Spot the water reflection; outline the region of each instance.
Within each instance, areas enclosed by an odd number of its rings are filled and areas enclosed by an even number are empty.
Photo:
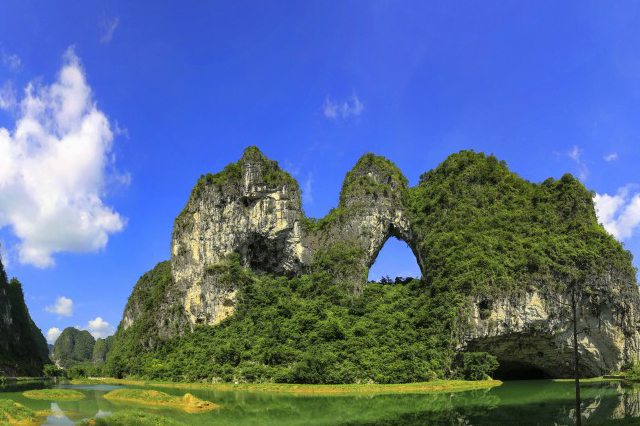
[[[547,381],[528,381],[524,382],[508,382],[494,389],[442,394],[319,396],[304,396],[236,391],[190,390],[196,397],[222,404],[222,409],[211,413],[191,414],[169,409],[141,408],[146,411],[173,418],[186,424],[229,425],[274,425],[283,426],[303,425],[381,426],[404,425],[463,426],[537,426],[574,425],[573,384]],[[614,426],[640,424],[640,387],[624,386],[621,382],[583,383],[582,390],[583,425]],[[0,393],[0,398],[8,397],[35,410],[46,410],[49,414],[43,424],[66,425],[94,416],[105,416],[124,409],[142,409],[135,404],[123,403],[114,404],[102,397],[109,389],[98,386],[73,386],[87,396],[81,400],[49,402],[24,398],[21,393],[25,388],[6,393]],[[154,388],[180,396],[187,390],[167,388]],[[41,388],[51,385],[40,383]]]
[[[67,417],[57,403],[52,403],[50,408],[51,414],[46,417],[46,421],[45,425],[72,425],[75,423]]]

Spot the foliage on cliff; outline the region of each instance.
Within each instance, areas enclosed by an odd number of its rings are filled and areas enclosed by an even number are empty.
[[[522,179],[494,157],[466,150],[450,156],[435,169],[422,175],[418,186],[408,189],[406,179],[393,163],[380,157],[366,154],[346,177],[338,207],[318,222],[307,220],[305,230],[329,234],[335,222],[356,214],[362,205],[380,200],[392,208],[400,206],[411,222],[411,247],[419,254],[424,270],[423,279],[393,283],[369,283],[361,294],[353,295],[341,281],[354,278],[350,273],[362,263],[362,247],[342,240],[316,252],[307,274],[292,278],[258,274],[240,265],[239,256],[232,256],[226,261],[211,268],[213,272],[239,285],[235,314],[215,327],[196,325],[192,333],[177,333],[170,339],[159,338],[158,329],[177,326],[170,315],[157,316],[162,309],[183,309],[168,297],[173,281],[169,262],[163,262],[140,279],[128,304],[138,305],[135,323],[126,330],[121,323],[104,371],[113,376],[134,375],[154,379],[295,382],[299,383],[410,382],[457,376],[479,378],[496,366],[495,358],[484,354],[470,354],[456,358],[456,350],[464,324],[464,312],[469,296],[528,291],[535,287],[557,292],[570,283],[615,270],[625,277],[625,288],[636,292],[635,273],[629,253],[597,223],[591,192],[570,175],[536,184]],[[239,168],[232,166],[202,185],[215,185],[215,179],[232,179],[239,185]],[[242,161],[262,154],[249,147]]]
[[[297,202],[301,204],[300,188],[298,182],[287,172],[280,168],[278,162],[265,157],[256,146],[250,146],[244,150],[242,158],[236,162],[228,164],[223,170],[215,174],[209,173],[201,175],[192,190],[187,205],[181,212],[176,221],[176,228],[181,229],[190,226],[188,212],[191,205],[199,199],[204,191],[220,191],[228,195],[240,191],[243,184],[243,166],[249,163],[256,166],[259,171],[260,176],[257,183],[272,189],[281,186],[286,186],[290,194],[297,198]]]
[[[169,305],[167,297],[173,281],[171,273],[171,265],[169,260],[156,265],[154,269],[146,273],[139,279],[125,308],[125,312],[135,313],[137,320],[128,328],[121,322],[116,333],[111,347],[107,356],[110,374],[121,376],[120,371],[125,369],[119,365],[127,365],[136,362],[141,353],[147,353],[154,350],[159,339],[159,327],[179,327],[179,322],[171,321],[171,313],[167,313],[166,320],[159,325],[158,320],[159,314],[163,313],[163,307]],[[175,315],[180,315],[180,307],[174,305],[171,309]],[[177,329],[173,331],[179,333],[184,330]]]
[[[48,358],[48,350],[46,340],[31,318],[24,300],[24,296],[21,283],[15,277],[9,282],[0,258],[0,375],[27,375],[40,376],[44,365],[50,362]]]
[[[91,361],[93,365],[98,365],[103,363],[106,361],[107,355],[111,348],[114,340],[114,336],[109,336],[105,338],[98,338],[96,341],[93,349]]]
[[[406,178],[395,164],[386,158],[368,153],[362,156],[355,165],[346,175],[340,192],[338,206],[329,210],[327,215],[319,219],[304,217],[302,223],[308,232],[326,231],[337,222],[344,221],[351,216],[357,215],[357,211],[361,208],[369,208],[381,199],[386,198],[397,204],[403,204],[408,182]]]
[[[236,314],[216,327],[199,326],[192,332],[159,343],[153,350],[143,345],[146,338],[142,327],[118,331],[118,338],[105,366],[105,373],[115,376],[134,375],[158,379],[195,380],[204,379],[323,383],[347,383],[373,381],[380,383],[415,382],[443,376],[451,362],[453,352],[448,337],[453,332],[455,312],[441,308],[447,304],[439,295],[426,291],[418,279],[403,285],[369,284],[360,298],[351,298],[332,277],[334,272],[317,268],[316,272],[291,279],[283,277],[255,276],[250,270],[240,267],[238,256],[231,256],[225,267],[243,276]],[[170,280],[169,268],[156,267],[155,272],[164,273],[164,279]],[[349,251],[344,251],[342,259],[348,261]]]
[[[53,352],[51,357],[54,362],[61,367],[65,368],[69,368],[76,365],[91,362],[95,344],[95,338],[86,330],[79,330],[73,327],[66,327],[54,343]]]
[[[597,221],[591,193],[577,180],[567,173],[559,180],[549,179],[539,184],[529,182],[509,171],[505,163],[493,157],[471,151],[462,151],[450,156],[437,168],[422,175],[418,186],[408,191],[408,204],[414,226],[422,237],[419,247],[426,265],[424,280],[429,284],[439,282],[464,293],[484,294],[507,291],[526,291],[530,285],[559,284],[614,269],[631,277],[635,277],[630,255]]]

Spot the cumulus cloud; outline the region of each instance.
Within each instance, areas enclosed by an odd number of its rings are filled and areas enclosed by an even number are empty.
[[[109,43],[112,39],[115,31],[119,24],[119,18],[115,17],[111,19],[107,19],[106,17],[103,17],[100,23],[100,27],[103,32],[100,41],[102,43]]]
[[[3,53],[2,57],[2,61],[4,65],[13,71],[19,71],[22,65],[22,61],[21,60],[17,55],[13,54],[9,54]]]
[[[123,230],[126,221],[102,200],[106,182],[111,181],[115,165],[112,150],[113,134],[109,120],[97,107],[79,61],[73,50],[66,51],[57,81],[48,86],[39,87],[31,82],[25,89],[24,98],[20,101],[18,114],[13,131],[0,127],[0,227],[9,226],[20,240],[17,250],[20,262],[43,268],[54,265],[52,254],[59,252],[90,252],[105,248],[110,234]]]
[[[111,335],[115,332],[115,328],[101,318],[101,317],[97,317],[96,319],[90,320],[84,329],[88,331],[92,334],[94,338],[105,338]]]
[[[62,331],[58,328],[57,327],[53,327],[48,330],[46,334],[47,340],[47,342],[51,344],[55,343],[55,342],[60,335]]]
[[[352,116],[357,117],[364,111],[364,106],[355,93],[351,97],[343,101],[332,101],[328,95],[326,98],[323,107],[324,116],[329,119],[337,119],[339,118],[346,119]]]
[[[589,171],[585,162],[581,159],[582,154],[582,150],[575,144],[571,151],[568,152],[568,156],[579,166],[579,179],[583,181],[587,179]]]
[[[59,296],[54,305],[49,306],[45,308],[46,311],[57,314],[61,316],[72,316],[73,310],[73,301],[70,299],[63,296]]]
[[[615,160],[618,158],[618,154],[615,152],[608,154],[603,157],[606,162],[610,162]]]
[[[640,227],[640,193],[636,192],[632,192],[632,186],[626,186],[619,189],[615,195],[603,194],[597,194],[594,198],[598,220],[605,228],[610,233],[617,239],[621,241],[629,239]]]

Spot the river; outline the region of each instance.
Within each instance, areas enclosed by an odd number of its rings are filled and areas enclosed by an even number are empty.
[[[196,397],[220,404],[222,408],[213,412],[198,414],[187,414],[176,410],[147,408],[128,403],[114,403],[103,398],[104,393],[124,386],[55,384],[50,382],[26,382],[0,387],[0,398],[8,398],[35,410],[51,410],[51,415],[41,418],[42,425],[67,425],[94,416],[106,416],[120,410],[142,409],[189,424],[198,425],[279,425],[328,425],[361,426],[367,425],[502,426],[532,426],[573,425],[575,403],[573,397],[573,383],[546,381],[513,381],[491,389],[437,394],[395,394],[316,396],[241,391],[189,390]],[[587,383],[582,384],[583,425],[640,425],[640,388],[615,381]],[[22,395],[23,390],[49,388],[74,388],[85,394],[85,398],[74,401],[45,401],[28,399]],[[180,396],[188,390],[145,386],[141,388],[154,389]]]

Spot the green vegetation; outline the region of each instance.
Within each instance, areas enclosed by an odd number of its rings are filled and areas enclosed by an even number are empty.
[[[59,368],[55,365],[51,364],[49,364],[44,367],[43,372],[44,377],[54,378],[59,377],[63,377],[64,373],[64,370]]]
[[[104,339],[100,338],[96,340],[93,350],[91,361],[93,365],[99,365],[105,362],[108,353],[113,343],[114,336],[110,336]]]
[[[364,195],[368,196],[372,195],[395,196],[400,198],[404,195],[403,191],[407,186],[408,182],[406,178],[395,164],[386,158],[369,153],[367,153],[360,158],[352,170],[346,174],[341,191],[339,205],[343,206],[348,202],[350,198],[357,198]],[[378,177],[377,179],[373,177],[374,175]]]
[[[464,352],[460,354],[460,366],[457,370],[456,376],[461,379],[470,380],[485,380],[500,366],[495,356],[482,352]]]
[[[153,319],[142,315],[140,320],[127,330],[119,329],[114,346],[105,366],[105,373],[115,377],[130,375],[151,379],[186,381],[202,380],[301,383],[393,383],[422,382],[444,377],[449,365],[447,357],[453,356],[453,349],[448,346],[449,340],[441,337],[444,330],[452,331],[454,312],[442,310],[445,301],[425,290],[422,282],[415,280],[403,285],[369,284],[359,298],[350,297],[342,285],[332,277],[340,273],[339,266],[348,267],[350,259],[358,255],[344,250],[339,263],[333,262],[330,254],[318,257],[319,266],[315,272],[296,278],[257,276],[240,266],[238,257],[233,257],[217,272],[233,274],[240,286],[239,302],[235,315],[216,327],[198,326],[194,331],[172,339],[159,341],[155,347],[146,347],[140,342],[147,342]],[[171,281],[169,264],[164,262],[142,278],[159,284]],[[153,299],[148,299],[150,313],[154,310]]]
[[[85,395],[77,390],[69,389],[40,389],[36,390],[32,390],[26,391],[22,393],[25,397],[33,399],[58,400],[79,399],[86,397]]]
[[[68,368],[83,363],[91,361],[95,344],[95,339],[87,330],[79,330],[73,327],[66,327],[57,339],[54,344],[52,356],[52,360],[64,368]]]
[[[49,363],[47,344],[44,337],[31,318],[24,300],[24,295],[21,283],[14,277],[9,282],[4,267],[0,258],[0,312],[4,312],[0,319],[0,372],[10,376],[27,375],[40,376],[43,366]]]
[[[261,183],[272,189],[277,187],[286,186],[289,192],[293,194],[297,194],[298,203],[300,203],[300,189],[297,181],[288,173],[280,168],[277,161],[268,159],[262,154],[258,148],[254,146],[250,146],[244,150],[243,156],[238,162],[228,164],[222,171],[215,174],[209,173],[205,175],[201,175],[193,189],[186,207],[181,212],[176,221],[176,226],[180,229],[189,226],[188,210],[191,203],[199,199],[204,190],[210,189],[223,190],[230,193],[241,190],[243,184],[242,167],[245,162],[250,162],[259,165],[262,179],[256,182]]]
[[[36,424],[36,415],[34,411],[18,403],[8,399],[0,399],[0,424],[16,425],[18,424],[23,425],[32,424]]]
[[[184,426],[184,423],[168,418],[149,413],[129,411],[120,412],[104,417],[97,417],[86,420],[79,423],[80,426]]]
[[[429,285],[448,286],[465,294],[488,294],[509,291],[527,291],[530,286],[542,283],[565,285],[573,279],[584,278],[584,274],[592,274],[612,269],[635,276],[630,254],[597,222],[591,193],[577,180],[567,173],[560,180],[548,179],[540,184],[531,183],[510,172],[505,163],[493,157],[471,151],[462,151],[449,157],[437,168],[422,175],[418,186],[408,191],[408,203],[414,224],[424,237],[419,248],[427,268],[424,278]]]
[[[372,203],[383,197],[387,198],[396,203],[402,203],[408,181],[396,165],[386,158],[368,153],[360,158],[352,170],[347,173],[341,189],[338,206],[330,210],[327,215],[320,219],[304,217],[301,222],[305,229],[309,232],[325,231],[337,222],[344,221],[359,208],[370,208]]]
[[[426,382],[395,384],[336,384],[332,385],[322,384],[318,385],[278,383],[207,383],[152,381],[136,381],[125,379],[102,378],[100,379],[91,379],[73,380],[71,384],[105,384],[161,387],[194,390],[245,391],[255,392],[278,393],[331,395],[350,394],[385,394],[454,392],[478,389],[488,389],[503,384],[497,380],[437,380]]]
[[[114,377],[131,376],[156,380],[225,382],[330,384],[353,383],[404,383],[456,378],[484,379],[496,369],[496,359],[485,353],[457,354],[455,349],[464,330],[468,296],[487,296],[530,291],[537,287],[546,290],[560,290],[588,276],[614,270],[629,278],[629,292],[635,287],[631,255],[597,223],[591,193],[570,174],[535,185],[517,176],[494,157],[466,150],[448,157],[439,167],[423,175],[415,188],[406,188],[407,181],[391,161],[369,154],[363,157],[345,179],[338,207],[320,221],[306,220],[307,231],[330,229],[334,222],[348,217],[357,209],[386,195],[385,201],[404,205],[419,244],[415,248],[426,268],[423,279],[368,284],[356,297],[346,284],[362,264],[362,247],[345,240],[316,253],[310,272],[295,278],[260,275],[241,266],[237,255],[211,268],[210,272],[239,287],[234,315],[215,327],[196,326],[193,332],[179,333],[169,339],[161,339],[154,313],[169,306],[167,292],[173,282],[169,262],[161,262],[135,285],[139,319],[125,331],[121,324],[103,372]],[[264,159],[257,149],[249,148],[241,161]],[[222,172],[228,178],[238,178],[238,168],[231,167]],[[170,315],[162,314],[166,318],[176,318],[182,308],[175,304]],[[217,184],[214,174],[209,184]]]
[[[199,399],[188,393],[181,397],[172,396],[163,392],[155,390],[131,389],[116,389],[104,395],[105,399],[116,401],[123,401],[146,405],[167,407],[180,409],[190,413],[196,413],[210,411],[219,408],[220,406],[211,402]]]

